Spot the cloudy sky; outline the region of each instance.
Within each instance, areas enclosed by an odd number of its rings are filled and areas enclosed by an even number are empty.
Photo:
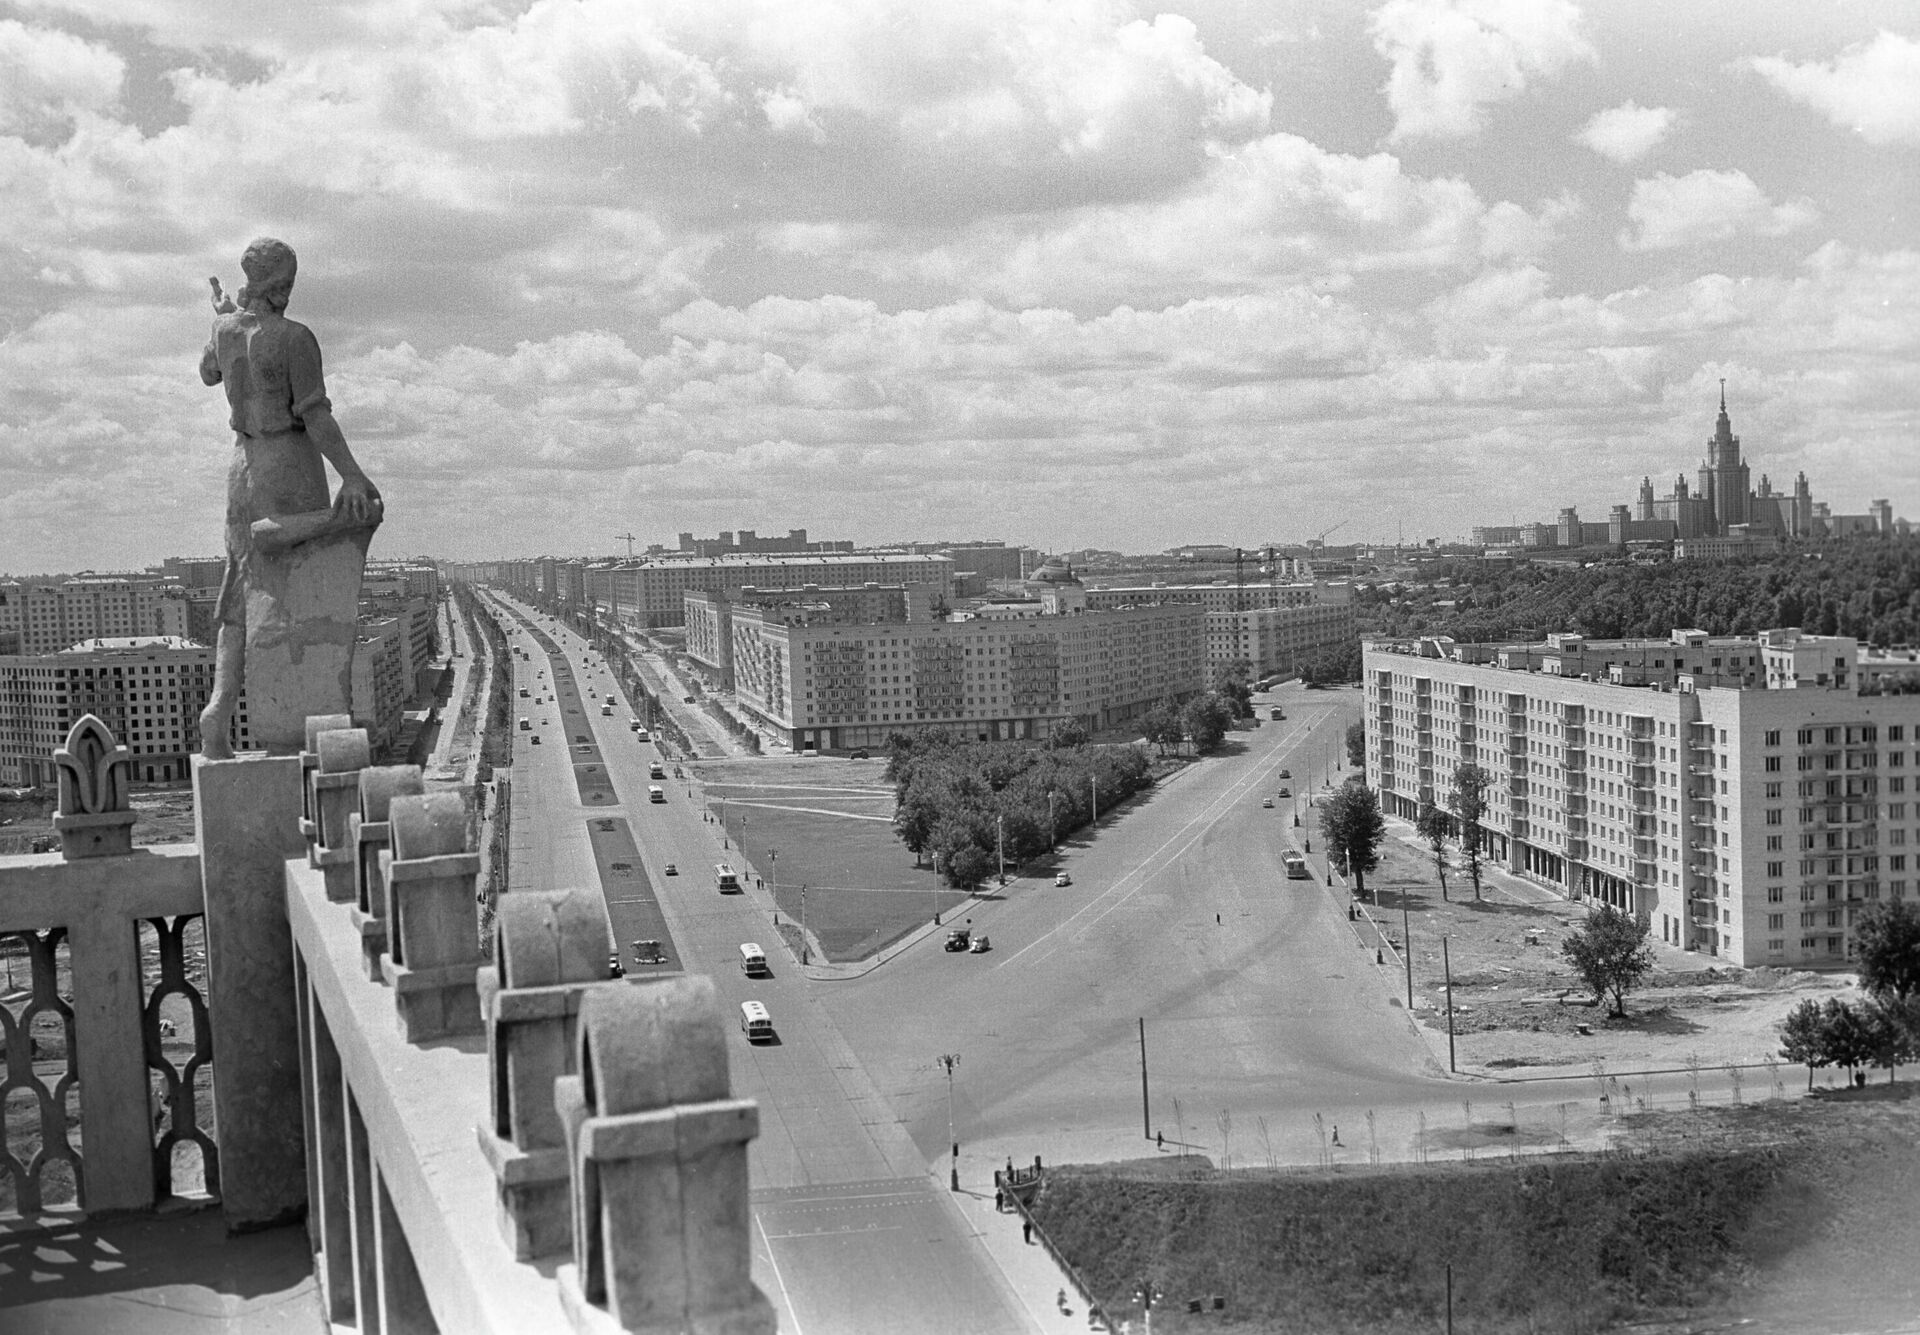
[[[736,527],[857,539],[998,537],[1052,549],[1299,540],[1340,523],[1339,540],[1456,535],[1577,504],[1587,519],[1700,461],[1722,378],[1755,475],[1808,473],[1816,496],[1851,514],[1879,495],[1920,518],[1920,2],[1573,3],[1569,0],[956,0],[316,0],[243,7],[192,0],[0,0],[0,572],[128,568],[218,548],[228,436],[220,393],[198,383],[210,274],[237,289],[239,251],[260,233],[293,243],[303,268],[290,313],[319,334],[339,421],[390,505],[376,554],[579,554]]]

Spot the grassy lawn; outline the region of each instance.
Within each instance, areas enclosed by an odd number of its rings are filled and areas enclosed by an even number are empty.
[[[778,759],[696,767],[715,818],[724,817],[735,863],[777,888],[776,900],[783,914],[799,920],[804,885],[806,927],[830,961],[848,962],[866,958],[930,919],[936,909],[943,914],[969,898],[942,885],[930,866],[915,867],[913,857],[892,831],[893,793],[881,780],[885,762],[820,759],[802,762]]]

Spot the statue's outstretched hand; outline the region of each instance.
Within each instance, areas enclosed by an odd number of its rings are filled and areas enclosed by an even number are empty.
[[[335,505],[336,514],[356,523],[377,524],[383,519],[383,502],[379,491],[367,477],[360,475],[344,478]]]
[[[232,313],[236,311],[237,307],[232,298],[224,293],[220,280],[216,277],[209,277],[208,281],[211,289],[211,299],[215,313],[220,314]]]

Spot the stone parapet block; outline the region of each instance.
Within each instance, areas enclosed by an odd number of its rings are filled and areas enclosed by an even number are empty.
[[[757,1109],[751,1101],[730,1098],[724,1026],[711,979],[684,975],[643,986],[596,988],[588,991],[578,1025],[578,1073],[554,1081],[555,1108],[566,1135],[572,1186],[573,1262],[559,1271],[562,1300],[578,1331],[691,1331],[759,1335],[776,1327],[772,1306],[752,1283],[746,1146],[757,1132]]]
[[[478,971],[478,993],[487,1028],[491,1081],[491,1124],[475,1129],[498,1178],[501,1230],[519,1258],[566,1252],[571,1242],[570,1192],[563,1130],[554,1103],[554,1081],[575,1069],[577,1018],[588,988],[626,985],[608,981],[606,963],[612,944],[604,912],[594,892],[578,890],[507,895],[499,905],[493,965]]]
[[[478,1031],[483,1027],[474,978],[481,961],[475,892],[479,855],[466,849],[468,822],[465,801],[458,793],[393,796],[389,804],[390,848],[380,851],[389,951],[381,961],[381,976],[393,987],[401,1028],[411,1042]]]
[[[351,837],[351,817],[359,806],[359,774],[370,765],[371,747],[366,729],[348,728],[319,732],[315,739],[319,765],[309,777],[312,813],[309,855],[310,866],[323,870],[330,900],[349,903],[354,897],[355,850]]]
[[[359,808],[349,819],[350,842],[354,851],[354,903],[349,916],[362,941],[363,961],[370,979],[382,978],[381,961],[388,949],[385,892],[380,857],[390,843],[390,805],[393,797],[424,793],[423,773],[418,765],[370,767],[359,772]]]
[[[301,770],[300,778],[301,798],[300,828],[303,836],[311,842],[314,838],[310,777],[318,768],[317,738],[320,732],[349,729],[354,725],[350,714],[322,714],[306,716],[304,727],[304,747],[300,754]]]

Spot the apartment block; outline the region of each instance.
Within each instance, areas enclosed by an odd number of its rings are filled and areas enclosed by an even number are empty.
[[[937,727],[981,740],[1041,739],[1068,718],[1094,730],[1122,725],[1161,699],[1183,699],[1205,689],[1204,611],[1193,604],[1158,605],[1105,612],[1085,608],[1080,583],[1061,567],[1047,566],[1029,581],[1039,597],[948,620],[854,623],[786,619],[776,607],[734,607],[732,655],[736,700],[745,710],[788,735],[796,751],[883,745],[891,732]]]
[[[186,637],[190,624],[185,592],[154,575],[103,576],[83,575],[61,580],[0,583],[0,638],[19,654],[51,653],[89,639],[163,636]]]
[[[1920,769],[1920,654],[1864,652],[1855,640],[1784,629],[1728,639],[1680,629],[1667,640],[1595,641],[1564,634],[1537,645],[1465,645],[1442,639],[1369,643],[1365,650],[1367,777],[1390,816],[1412,821],[1426,800],[1447,807],[1459,765],[1473,763],[1488,773],[1488,855],[1517,874],[1648,917],[1659,940],[1745,966],[1838,967],[1851,958],[1851,923],[1862,904],[1920,891],[1910,859],[1920,856]]]
[[[944,602],[951,598],[953,561],[943,556],[877,552],[869,553],[772,556],[663,557],[635,563],[585,569],[585,598],[626,624],[640,629],[683,625],[687,592],[732,593],[746,586],[761,590],[802,588],[806,586],[845,587],[867,584],[931,586],[935,599]],[[538,591],[508,586],[524,596]]]
[[[179,782],[190,777],[190,755],[198,750],[198,717],[212,691],[215,650],[173,637],[95,639],[49,654],[0,656],[0,783],[23,786],[52,785],[58,780],[52,753],[64,745],[71,726],[88,713],[98,716],[131,753],[132,777],[136,782]],[[235,749],[251,749],[246,698],[243,690],[231,731]]]

